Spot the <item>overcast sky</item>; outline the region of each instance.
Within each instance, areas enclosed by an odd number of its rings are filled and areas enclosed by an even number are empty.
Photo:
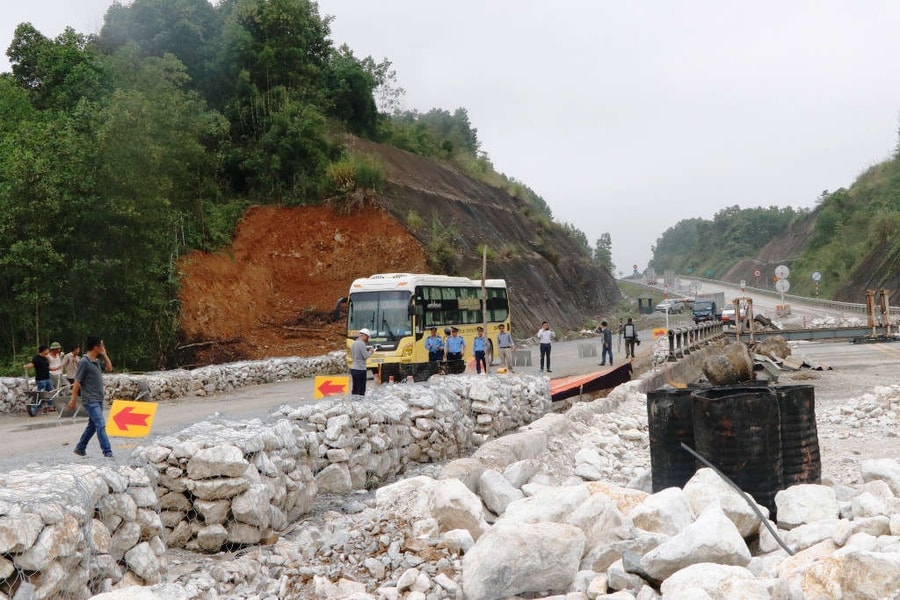
[[[335,17],[331,25],[334,44],[347,43],[358,57],[389,58],[405,91],[404,109],[464,108],[496,169],[527,184],[546,200],[556,220],[572,223],[584,232],[592,245],[603,232],[611,233],[616,270],[646,267],[655,240],[682,218],[707,218],[730,205],[812,207],[821,192],[849,186],[864,169],[891,156],[900,124],[900,2],[865,0],[722,1],[612,0],[457,0],[448,3],[417,0],[322,0],[319,12]],[[54,38],[67,24],[84,33],[98,32],[109,0],[5,0],[0,19],[0,43],[7,49],[16,24],[30,20],[43,34]]]

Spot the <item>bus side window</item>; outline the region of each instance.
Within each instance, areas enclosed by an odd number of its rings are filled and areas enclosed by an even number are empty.
[[[415,336],[417,341],[423,337],[425,328],[424,307],[424,302],[420,296],[417,300],[412,300],[409,309],[410,318],[415,317]]]

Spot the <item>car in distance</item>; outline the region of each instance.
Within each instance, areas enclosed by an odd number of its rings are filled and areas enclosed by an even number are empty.
[[[733,306],[727,306],[722,311],[721,318],[723,325],[735,325],[735,310]],[[743,321],[746,317],[746,312],[743,306],[740,310],[740,319]]]
[[[667,299],[662,302],[656,305],[655,308],[656,311],[674,313],[682,313],[684,309],[684,305],[682,301],[674,299]]]
[[[702,300],[695,300],[692,309],[693,322],[698,323],[708,321],[715,321],[718,317],[718,307],[715,300],[700,299]]]

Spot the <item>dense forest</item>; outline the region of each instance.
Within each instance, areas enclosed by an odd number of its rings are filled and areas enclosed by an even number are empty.
[[[736,205],[717,211],[712,221],[698,218],[683,220],[666,230],[652,248],[653,256],[650,265],[658,274],[670,269],[678,273],[711,278],[720,277],[737,261],[754,255],[773,238],[786,232],[795,221],[807,213],[803,210],[775,207],[742,209]]]
[[[464,109],[399,110],[402,91],[389,61],[356,57],[347,46],[335,47],[330,38],[329,17],[321,16],[317,3],[307,0],[222,0],[214,5],[206,0],[135,0],[127,5],[113,4],[98,35],[86,36],[69,28],[54,39],[47,38],[28,23],[19,24],[7,52],[12,72],[0,74],[0,334],[8,373],[21,373],[20,360],[31,356],[37,344],[58,340],[67,348],[90,332],[100,332],[117,352],[117,367],[135,369],[166,366],[178,334],[178,257],[193,249],[213,250],[228,245],[238,218],[253,204],[303,205],[329,203],[347,210],[376,191],[384,174],[374,159],[349,153],[344,141],[355,135],[442,160],[452,160],[472,176],[524,201],[534,219],[566,230],[590,256],[595,255],[583,233],[570,225],[554,223],[547,203],[524,183],[495,172]],[[609,239],[595,256],[608,263]]]

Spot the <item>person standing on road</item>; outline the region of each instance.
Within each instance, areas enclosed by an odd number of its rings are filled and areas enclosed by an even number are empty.
[[[612,342],[612,333],[608,325],[607,321],[601,321],[602,351],[601,361],[600,365],[602,366],[606,365],[606,358],[609,357],[609,365],[613,365]]]
[[[616,333],[618,338],[617,351],[621,353],[622,347],[622,342],[624,327],[624,321],[620,316],[618,323],[618,325]]]
[[[62,373],[62,359],[61,352],[62,346],[57,340],[50,344],[48,358],[51,379],[53,383],[54,389],[59,387],[61,383]]]
[[[72,350],[64,355],[62,361],[62,367],[63,373],[70,385],[74,383],[76,373],[78,364],[81,358],[80,353],[81,349],[79,345],[76,344],[72,349]]]
[[[425,341],[425,347],[428,353],[428,357],[429,362],[439,362],[443,360],[444,350],[444,344],[443,339],[437,334],[437,327],[433,326],[430,328],[431,334]]]
[[[485,374],[489,373],[486,361],[486,340],[484,336],[484,330],[482,326],[478,326],[476,336],[473,341],[473,350],[476,368],[476,373],[480,374],[483,365]]]
[[[85,356],[79,362],[76,372],[70,401],[68,405],[69,410],[76,410],[79,392],[82,396],[82,403],[89,416],[89,420],[74,450],[74,454],[85,457],[88,441],[96,434],[104,457],[113,458],[110,441],[105,430],[105,422],[103,416],[103,404],[105,396],[102,373],[112,371],[113,367],[102,339],[97,336],[92,335],[87,337],[85,345],[87,349]]]
[[[465,340],[459,334],[459,329],[454,326],[451,329],[450,337],[447,338],[446,342],[447,362],[462,361],[465,348]]]
[[[368,359],[374,350],[372,346],[368,345],[370,335],[370,331],[366,328],[361,328],[358,336],[351,346],[351,363],[350,372],[352,385],[351,392],[351,397],[361,397],[365,396],[366,389],[367,371],[366,364]]]
[[[633,323],[631,317],[628,318],[622,330],[625,343],[626,358],[635,358],[635,345],[638,341],[638,335],[636,327]]]
[[[551,330],[547,321],[543,321],[540,329],[537,331],[536,336],[540,343],[540,371],[543,372],[546,358],[546,372],[551,373],[550,357],[551,353],[551,341],[555,336],[555,332]]]
[[[511,334],[505,330],[505,325],[500,323],[497,341],[502,365],[509,372],[514,372],[513,366],[512,353],[514,351],[515,347]]]

